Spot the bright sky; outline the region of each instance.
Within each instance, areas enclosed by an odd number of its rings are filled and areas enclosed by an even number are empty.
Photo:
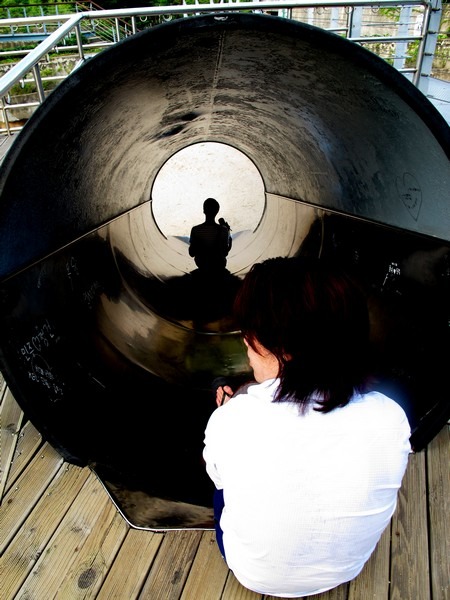
[[[262,179],[254,164],[241,152],[228,145],[212,142],[205,142],[188,146],[173,156],[161,169],[155,181],[152,192],[152,202],[154,217],[161,231],[167,236],[188,236],[192,226],[203,221],[204,217],[202,208],[204,200],[208,197],[214,197],[219,203],[221,207],[218,217],[223,217],[230,225],[233,232],[255,229],[263,213],[265,199]]]

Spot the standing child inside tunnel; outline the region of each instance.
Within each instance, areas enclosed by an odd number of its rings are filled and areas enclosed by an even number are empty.
[[[216,397],[217,408],[210,417],[205,432],[204,457],[207,471],[216,488],[214,502],[217,542],[223,557],[242,585],[258,593],[284,597],[307,596],[324,592],[356,577],[373,552],[396,507],[398,493],[410,454],[410,428],[406,414],[396,402],[369,387],[369,319],[365,294],[349,275],[334,265],[309,257],[269,259],[251,268],[237,294],[235,302],[235,319],[242,333],[255,382],[234,394],[229,386],[219,388]]]
[[[222,273],[226,267],[227,262],[226,258],[231,248],[232,242],[230,234],[230,228],[224,219],[220,219],[218,224],[215,219],[220,209],[219,203],[213,198],[207,198],[203,204],[203,210],[206,220],[202,223],[192,227],[191,231],[189,245],[189,255],[194,258],[196,265],[202,273],[211,274]]]

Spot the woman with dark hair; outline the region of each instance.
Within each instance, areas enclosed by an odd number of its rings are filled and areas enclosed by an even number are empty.
[[[282,597],[299,597],[322,593],[356,577],[374,550],[396,507],[397,497],[410,451],[410,427],[405,413],[397,403],[380,393],[369,389],[369,318],[365,294],[353,279],[337,266],[308,257],[270,259],[253,266],[245,278],[235,300],[235,319],[242,333],[255,381],[234,393],[228,385],[218,388],[216,399],[218,407],[210,417],[205,433],[204,457],[207,471],[216,487],[214,502],[218,546],[229,567],[244,586],[258,593]]]

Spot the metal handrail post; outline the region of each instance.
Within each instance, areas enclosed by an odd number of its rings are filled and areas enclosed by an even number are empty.
[[[400,36],[408,36],[408,27],[411,16],[412,10],[412,6],[402,6],[400,11],[399,24],[398,22],[397,35]],[[395,52],[393,61],[393,65],[398,71],[404,68],[406,59],[407,43],[405,42],[400,42],[395,44]]]
[[[351,32],[353,29],[353,22],[354,8],[355,7],[351,6],[347,8],[347,26],[346,24],[347,30],[345,36],[347,38],[351,37]]]
[[[425,32],[427,31],[430,17],[430,5],[428,5],[425,10],[424,20],[422,25],[421,36],[421,40],[419,46],[417,60],[417,69],[415,74],[413,78],[413,84],[418,88],[420,83],[423,65],[423,61],[425,49]]]
[[[23,12],[22,10],[24,17],[24,18],[28,18],[27,17],[26,7],[23,7]],[[30,28],[27,24],[26,29],[27,33],[30,33]]]
[[[120,32],[119,19],[117,18],[115,18],[115,25],[117,38],[116,40],[117,42],[120,41]]]
[[[85,58],[81,31],[81,24],[79,21],[76,25],[75,30],[76,37],[79,56],[80,60],[84,61]]]
[[[8,114],[4,96],[2,96],[1,99],[2,112],[4,116],[4,121],[6,130],[8,135],[11,135],[11,131]]]
[[[45,94],[44,90],[40,73],[39,64],[40,63],[36,63],[33,67],[32,69],[37,89],[38,96],[41,103],[44,102],[45,98]]]
[[[434,0],[427,5],[422,30],[422,40],[419,47],[417,66],[417,70],[413,79],[413,83],[422,93],[427,94],[429,85],[429,77],[432,71],[432,65],[437,43],[437,39],[442,11],[442,0]]]
[[[362,7],[356,6],[352,8],[351,24],[349,32],[348,37],[352,38],[361,36],[362,20]]]
[[[44,33],[47,34],[47,26],[44,22],[43,27]],[[42,5],[40,8],[41,16],[44,16],[44,13]]]

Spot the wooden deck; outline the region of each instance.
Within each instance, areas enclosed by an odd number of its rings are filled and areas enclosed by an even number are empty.
[[[251,592],[242,587],[227,568],[216,548],[213,531],[192,529],[159,533],[130,527],[117,510],[102,484],[91,470],[67,464],[26,419],[0,375],[1,404],[0,511],[0,600],[24,599],[43,600],[107,599],[258,600],[273,598]],[[384,534],[373,556],[358,578],[327,593],[309,598],[324,600],[448,600],[450,596],[449,536],[450,524],[449,427],[447,424],[425,450],[411,456],[399,498],[399,504],[390,527]]]

